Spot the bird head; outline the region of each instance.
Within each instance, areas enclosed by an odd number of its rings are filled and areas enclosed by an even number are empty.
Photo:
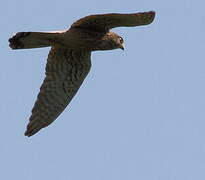
[[[102,41],[101,41],[99,50],[107,50],[120,49],[124,50],[124,45],[123,47],[124,42],[123,38],[117,34],[113,32],[108,32],[102,39]]]
[[[120,49],[124,50],[124,45],[123,47],[124,42],[123,38],[117,34],[113,32],[109,32],[107,33],[108,39],[110,42],[112,50],[113,49]]]

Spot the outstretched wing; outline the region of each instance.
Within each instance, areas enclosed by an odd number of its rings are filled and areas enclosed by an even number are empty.
[[[92,15],[84,17],[85,18],[80,19],[74,23],[73,23],[71,27],[87,29],[95,31],[106,32],[113,28],[118,27],[126,26],[127,27],[131,27],[135,26],[146,25],[150,24],[154,20],[155,14],[154,10],[149,12],[143,12],[131,14],[119,14],[115,13],[105,14]]]
[[[26,136],[31,136],[38,132],[41,129],[47,126],[55,120],[61,113],[69,103],[76,93],[89,71],[91,66],[90,55],[91,55],[90,51],[85,51],[79,50],[79,51],[62,48],[53,47],[50,52],[48,58],[46,69],[46,76],[42,85],[36,101],[34,106],[32,110],[32,114],[29,120],[30,120],[25,133]]]

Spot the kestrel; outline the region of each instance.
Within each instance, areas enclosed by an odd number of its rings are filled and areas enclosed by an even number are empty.
[[[31,136],[37,133],[38,131],[52,123],[62,112],[70,102],[78,90],[80,86],[89,72],[91,67],[91,52],[98,50],[111,50],[120,48],[124,50],[123,43],[123,38],[109,30],[116,27],[131,27],[150,24],[154,20],[155,12],[151,11],[149,12],[143,12],[131,14],[119,14],[115,13],[105,14],[100,14],[87,16],[73,23],[69,29],[64,31],[48,32],[18,32],[16,35],[9,39],[10,44],[8,45],[13,49],[22,49],[46,47],[51,46],[51,49],[48,56],[46,68],[46,76],[42,84],[31,114],[25,135],[26,136]]]

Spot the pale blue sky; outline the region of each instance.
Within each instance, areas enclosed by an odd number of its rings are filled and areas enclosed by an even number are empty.
[[[205,28],[204,1],[182,0],[167,1],[163,0],[131,0],[121,1],[117,0],[89,1],[77,0],[73,1],[63,0],[47,1],[37,0],[33,1],[23,0],[8,0],[2,2],[0,7],[1,29],[0,43],[1,47],[0,76],[1,87],[0,104],[1,123],[0,134],[0,179],[7,180],[34,180],[38,179],[63,180],[205,180],[205,60],[204,56]],[[7,40],[13,34],[19,31],[47,31],[64,29],[70,27],[71,23],[79,18],[91,14],[116,12],[127,13],[154,10],[157,14],[155,20],[152,25],[132,28],[119,28],[112,30],[123,36],[126,46],[125,52],[118,50],[103,52],[96,52],[92,54],[92,69],[83,85],[69,106],[54,123],[34,136],[29,138],[23,135],[33,105],[44,77],[44,69],[49,48],[41,49],[13,51],[9,49]]]

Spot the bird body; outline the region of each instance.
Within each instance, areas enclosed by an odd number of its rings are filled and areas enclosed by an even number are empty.
[[[21,49],[38,48],[51,46],[52,47],[49,53],[46,68],[46,76],[41,87],[36,101],[33,108],[25,134],[27,136],[31,136],[37,133],[38,131],[52,123],[63,111],[72,99],[80,87],[91,68],[91,52],[98,50],[111,50],[120,48],[124,50],[123,44],[124,42],[122,37],[115,33],[110,31],[110,29],[121,26],[130,27],[150,24],[154,20],[155,12],[151,11],[150,12],[127,14],[118,14],[114,13],[93,15],[87,16],[73,23],[69,29],[64,31],[46,32],[20,32],[8,40],[10,42],[9,46],[13,49]]]
[[[72,28],[66,31],[43,32],[20,32],[16,34],[17,35],[13,37],[12,42],[10,45],[12,49],[21,49],[38,48],[52,46],[58,46],[65,47],[71,49],[85,49],[90,51],[101,50],[108,50],[115,49],[115,44],[112,46],[114,47],[106,46],[110,39],[112,41],[113,37],[116,37],[116,40],[119,36],[116,33],[112,32],[108,32],[104,33],[100,32],[94,32],[89,30],[85,30],[78,28]]]

